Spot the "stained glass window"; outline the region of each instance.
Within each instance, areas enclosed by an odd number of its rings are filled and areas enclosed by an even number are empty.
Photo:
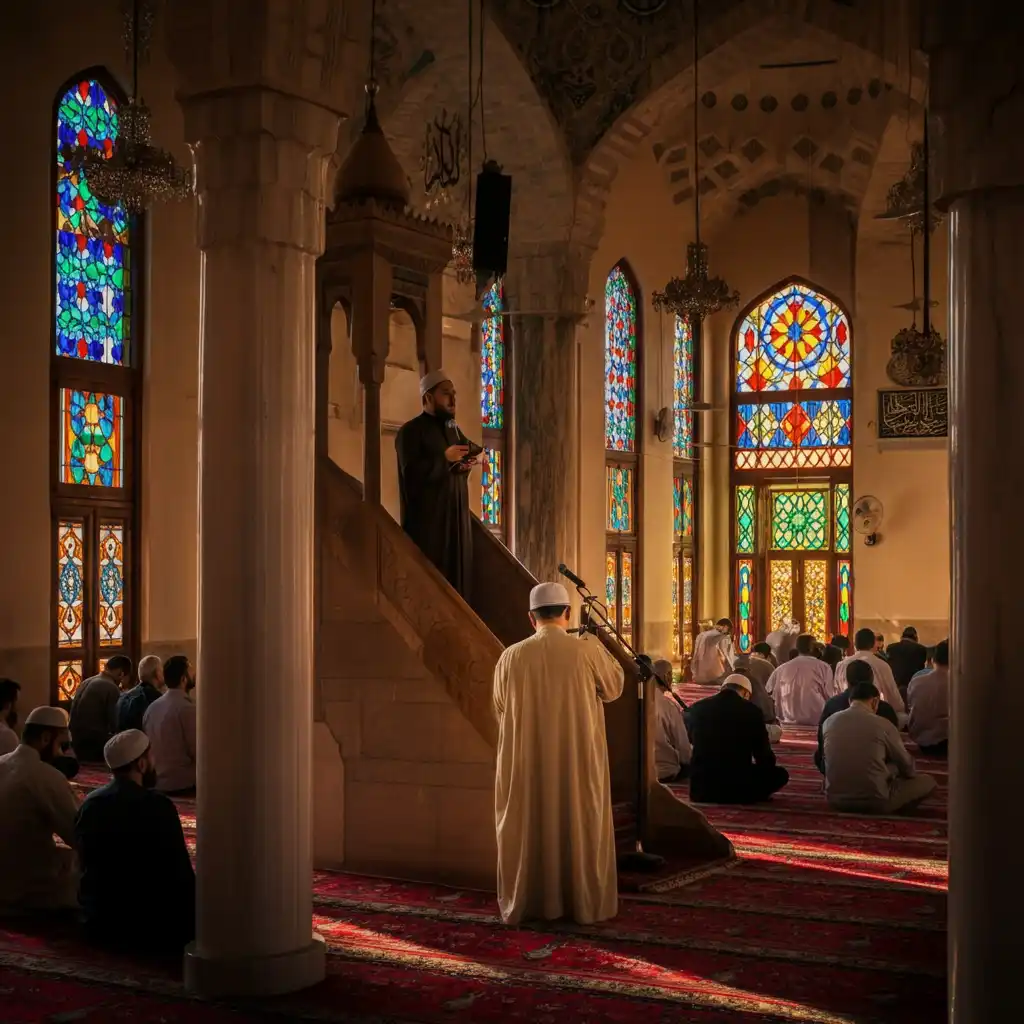
[[[620,631],[627,643],[632,644],[632,633],[633,611],[632,604],[633,582],[633,557],[630,552],[624,551],[621,554],[620,605]]]
[[[834,491],[835,501],[835,551],[840,552],[849,552],[851,539],[850,530],[850,484],[837,484]]]
[[[59,479],[61,483],[111,487],[123,487],[123,452],[122,443],[123,421],[123,400],[118,396],[63,387],[60,391],[60,456]]]
[[[683,531],[683,497],[682,493],[683,481],[683,477],[675,476],[673,483],[673,531],[675,536],[681,536]]]
[[[503,480],[502,451],[491,448],[484,448],[481,471],[482,509],[482,520],[490,526],[500,526],[503,522]]]
[[[616,265],[607,278],[605,297],[605,422],[606,448],[613,451],[634,452],[636,444],[637,338],[637,301],[632,287],[622,268]]]
[[[608,509],[606,529],[612,532],[628,533],[633,531],[634,518],[633,513],[633,472],[630,468],[619,466],[608,466],[606,470],[607,476],[607,493]]]
[[[57,673],[58,701],[66,702],[71,700],[82,681],[83,665],[82,660],[63,660],[58,662]]]
[[[803,562],[803,629],[820,641],[827,641],[829,574],[827,561],[814,559]]]
[[[680,653],[680,616],[681,612],[680,603],[680,559],[674,558],[672,564],[671,589],[672,624],[672,657],[678,657]]]
[[[73,166],[74,157],[85,148],[111,156],[118,131],[117,103],[96,80],[83,80],[67,90],[57,103],[57,233],[55,243],[56,285],[56,354],[115,365],[127,365],[126,345],[130,335],[130,222],[122,206],[102,203],[93,195],[83,172]]]
[[[829,545],[829,513],[827,492],[823,490],[808,491],[777,491],[772,493],[772,548],[778,550],[807,551],[822,550]]]
[[[736,502],[735,514],[736,518],[736,552],[742,554],[754,554],[756,549],[756,510],[757,504],[755,487],[750,486],[739,486],[735,488]]]
[[[120,646],[123,640],[124,586],[124,526],[120,523],[101,523],[99,527],[98,589],[99,597],[99,641],[101,646]]]
[[[849,636],[851,631],[851,591],[852,587],[851,574],[851,563],[847,560],[838,561],[837,570],[837,609],[838,631],[842,636]]]
[[[484,428],[503,430],[504,424],[505,343],[504,332],[504,317],[495,314],[481,323],[481,413]],[[495,282],[483,297],[482,305],[485,313],[500,314],[503,309],[503,296],[500,282]]]
[[[693,342],[690,322],[680,317],[675,317],[675,326],[673,356],[673,453],[676,458],[693,458],[693,413],[692,408],[694,397],[693,354]]]
[[[741,392],[783,391],[805,389],[835,389],[851,387],[850,327],[846,316],[831,300],[803,284],[791,283],[766,299],[748,313],[737,334],[737,366],[736,389]]]
[[[753,562],[748,559],[738,560],[737,567],[737,644],[740,653],[749,653],[754,642],[753,635],[754,626],[753,619],[754,610],[753,605],[753,589],[754,585]]]
[[[683,656],[690,656],[693,652],[693,556],[684,553],[682,560],[683,564],[682,597],[683,643]]]
[[[618,600],[618,576],[617,553],[609,550],[606,554],[606,588],[605,603],[607,608],[612,611],[617,608]]]
[[[57,539],[57,611],[58,647],[77,647],[83,644],[84,587],[83,570],[84,542],[84,523],[80,520],[62,520],[58,522]]]
[[[769,561],[769,631],[780,629],[794,617],[793,596],[793,564],[789,559]]]
[[[737,407],[735,434],[735,466],[741,469],[820,468],[849,466],[851,462],[852,416],[852,402],[848,398],[839,400],[742,404]]]

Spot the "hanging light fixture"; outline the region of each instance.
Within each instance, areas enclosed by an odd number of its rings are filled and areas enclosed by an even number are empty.
[[[132,69],[132,91],[128,101],[118,109],[118,133],[111,155],[95,150],[78,151],[71,162],[83,171],[94,194],[105,202],[122,206],[131,213],[139,213],[155,202],[182,200],[194,193],[192,171],[178,166],[172,154],[153,145],[151,139],[150,110],[139,97],[138,72],[141,54],[147,50],[155,17],[155,0],[131,0],[125,10],[125,43]]]
[[[700,190],[698,144],[699,137],[698,48],[698,2],[693,2],[693,163],[694,175],[692,184],[694,196],[695,226],[695,240],[687,245],[686,273],[684,278],[672,277],[663,290],[652,293],[653,305],[656,311],[666,310],[690,322],[695,333],[706,316],[737,305],[739,301],[739,293],[731,288],[721,277],[709,277],[708,260],[708,246],[702,242],[700,234]]]
[[[463,217],[453,225],[452,257],[450,264],[459,283],[465,285],[475,282],[473,238],[474,228],[472,213],[473,191],[472,175],[466,174],[465,203]],[[466,166],[471,170],[473,162],[473,117],[474,101],[473,78],[473,8],[474,0],[468,0],[467,9],[467,119],[468,125]]]
[[[910,165],[904,176],[888,189],[885,211],[874,218],[880,220],[904,220],[914,233],[923,233],[926,221],[929,232],[933,231],[942,220],[942,213],[931,203],[926,201],[930,160],[930,155],[924,143],[916,143],[912,146]]]

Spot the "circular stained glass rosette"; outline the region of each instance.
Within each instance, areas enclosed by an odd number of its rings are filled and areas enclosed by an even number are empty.
[[[818,296],[795,290],[788,290],[772,299],[765,312],[762,329],[762,351],[765,358],[781,371],[791,373],[799,370],[814,371],[819,361],[827,352],[831,339],[831,328],[826,307]]]

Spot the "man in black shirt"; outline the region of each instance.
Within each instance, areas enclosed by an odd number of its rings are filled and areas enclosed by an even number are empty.
[[[910,626],[903,630],[901,641],[889,645],[886,652],[897,685],[905,699],[907,687],[915,674],[925,668],[927,656],[927,648],[919,642],[916,627]]]
[[[143,721],[146,709],[160,697],[163,684],[163,671],[161,659],[156,655],[148,655],[141,660],[138,667],[139,684],[121,694],[117,704],[117,731],[121,732],[130,729],[143,730]]]
[[[114,776],[111,782],[87,795],[75,820],[75,837],[81,871],[79,893],[87,934],[99,944],[135,951],[180,953],[195,935],[195,878],[177,810],[169,798],[154,791],[155,771],[146,735],[138,730],[129,730],[113,736],[105,745],[104,757]]]

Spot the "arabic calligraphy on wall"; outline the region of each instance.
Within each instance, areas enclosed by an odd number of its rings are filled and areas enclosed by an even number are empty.
[[[940,438],[948,436],[948,393],[945,387],[933,388],[898,389],[880,390],[878,396],[877,434],[880,439]]]

